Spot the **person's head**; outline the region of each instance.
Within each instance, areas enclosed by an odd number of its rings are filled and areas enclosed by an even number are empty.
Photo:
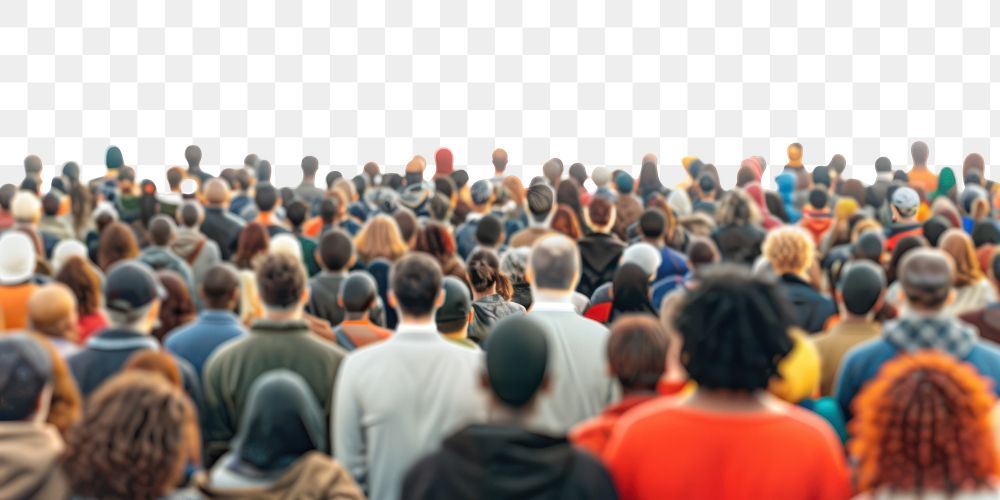
[[[199,441],[196,412],[183,390],[172,385],[162,376],[141,371],[130,371],[114,376],[103,384],[89,397],[81,420],[71,431],[67,439],[67,458],[63,467],[73,492],[78,495],[95,498],[158,498],[166,495],[179,484],[186,463],[192,458],[190,443]]]
[[[496,175],[500,175],[505,172],[508,162],[508,155],[506,151],[502,148],[498,148],[493,151],[492,156],[492,163],[494,167]]]
[[[256,188],[254,199],[256,205],[259,211],[263,213],[268,213],[274,210],[281,202],[278,190],[272,185],[268,183],[259,183]]]
[[[614,176],[614,185],[617,192],[622,195],[629,195],[634,191],[635,181],[633,177],[626,172],[621,172]]]
[[[552,158],[544,163],[542,167],[543,176],[548,180],[550,185],[554,188],[558,186],[563,172],[563,163],[558,158]]]
[[[869,230],[861,233],[851,244],[851,258],[857,260],[867,260],[876,264],[880,263],[884,252],[884,236],[882,232],[875,230]]]
[[[667,219],[662,210],[654,208],[648,208],[643,211],[638,220],[638,230],[643,239],[660,243],[666,231]]]
[[[850,443],[850,453],[858,459],[858,491],[864,493],[883,491],[904,496],[928,494],[959,498],[964,493],[974,494],[992,488],[997,468],[997,453],[993,427],[994,396],[988,382],[971,365],[958,361],[946,354],[929,350],[906,356],[899,356],[885,364],[854,400],[855,417],[850,427],[854,439]]]
[[[508,198],[514,205],[521,206],[525,201],[526,191],[520,177],[516,176],[504,176],[501,182],[501,187]]]
[[[256,184],[258,185],[269,184],[272,176],[272,164],[267,160],[259,160],[256,165],[255,171],[256,177]]]
[[[650,303],[650,279],[654,276],[637,263],[620,263],[614,274],[612,282],[612,308],[611,319],[617,319],[621,314],[628,313],[645,314],[650,315],[655,314],[655,310]]]
[[[583,186],[588,177],[587,173],[586,168],[582,163],[575,163],[570,166],[568,173],[569,177],[574,179],[578,184],[578,185]]]
[[[503,224],[499,217],[489,214],[481,218],[475,232],[475,239],[480,246],[496,249],[504,240],[504,229]]]
[[[821,210],[826,209],[829,202],[829,195],[825,189],[813,188],[808,195],[808,204],[815,210]]]
[[[10,212],[12,200],[18,191],[17,187],[12,184],[5,184],[0,187],[0,208],[5,212]]]
[[[66,285],[56,282],[38,288],[30,297],[27,304],[28,325],[32,330],[43,334],[51,338],[68,340],[76,343],[78,339],[77,309],[76,296]]]
[[[929,149],[927,144],[922,141],[917,141],[912,144],[910,149],[914,165],[926,165],[929,155]]]
[[[344,231],[340,229],[332,229],[321,236],[316,252],[318,253],[318,261],[325,270],[337,272],[346,270],[353,266],[356,260],[354,247],[354,243],[349,235]]]
[[[579,280],[580,270],[580,258],[576,243],[563,235],[551,235],[540,239],[532,246],[526,278],[532,286],[533,290],[547,294],[558,295],[567,295],[572,294]]]
[[[185,158],[189,166],[189,170],[194,171],[198,171],[200,167],[200,163],[202,159],[202,151],[200,147],[196,145],[189,145],[185,150]]]
[[[259,255],[266,253],[269,246],[270,240],[267,230],[261,223],[253,222],[246,225],[240,233],[237,244],[237,250],[233,260],[237,267],[241,269],[251,269],[257,260]]]
[[[368,179],[368,184],[374,185],[376,180],[381,174],[379,165],[375,162],[367,162],[363,167],[363,173]]]
[[[934,312],[938,311],[945,306],[951,297],[955,271],[954,261],[945,253],[941,250],[928,248],[914,248],[903,257],[899,266],[898,279],[902,287],[906,304],[913,309],[921,311]]]
[[[582,231],[579,220],[573,209],[568,206],[560,204],[553,215],[550,223],[551,229],[564,235],[575,241],[582,237]]]
[[[231,443],[234,457],[239,463],[244,464],[263,474],[278,475],[295,464],[301,456],[314,451],[328,454],[329,446],[323,412],[309,385],[299,374],[287,369],[276,369],[264,373],[250,385],[244,410],[241,416],[237,434]]]
[[[608,233],[614,225],[616,216],[615,207],[609,200],[601,197],[595,197],[588,206],[584,214],[587,223],[595,232]]]
[[[699,390],[759,391],[767,388],[770,380],[777,372],[779,362],[792,350],[793,344],[787,330],[790,323],[785,300],[775,284],[752,277],[748,269],[729,265],[721,265],[704,273],[700,285],[686,296],[675,324],[683,339],[682,358],[689,377],[699,385]]]
[[[787,154],[790,164],[801,164],[802,160],[803,148],[800,143],[791,143],[787,148]]]
[[[11,212],[14,219],[19,223],[34,224],[38,222],[42,212],[41,207],[41,203],[38,198],[34,193],[22,190],[17,192],[14,196],[11,202]]]
[[[786,274],[803,275],[813,263],[815,248],[814,240],[803,230],[794,226],[782,226],[769,232],[763,243],[762,252],[777,274]]]
[[[301,315],[301,311],[309,296],[308,279],[306,272],[301,260],[285,252],[267,254],[256,271],[256,280],[261,301],[268,316],[274,319],[278,317],[289,317],[294,319]]]
[[[404,208],[400,208],[392,214],[400,231],[400,234],[403,240],[409,245],[411,245],[414,239],[419,223],[414,213],[408,209]]]
[[[543,225],[550,221],[555,209],[555,198],[553,190],[550,186],[543,184],[537,184],[528,188],[526,196],[526,201],[527,211],[531,222],[535,225]]]
[[[400,258],[408,251],[409,247],[404,239],[397,223],[393,217],[385,214],[380,214],[373,217],[364,225],[355,238],[355,243],[357,254],[366,265],[378,258],[383,258],[393,262]]]
[[[872,318],[880,310],[887,284],[884,270],[873,262],[862,260],[847,263],[840,274],[836,290],[836,299],[841,309],[841,314],[845,317],[853,316],[858,317]]]
[[[887,266],[887,278],[890,283],[895,282],[899,276],[902,259],[910,252],[918,248],[927,247],[928,243],[926,239],[920,236],[911,235],[901,238],[897,243],[890,256],[889,262]]]
[[[891,204],[894,221],[906,222],[911,221],[915,218],[920,202],[919,196],[916,191],[908,187],[903,186],[897,188],[893,193],[891,197]]]
[[[180,190],[181,184],[184,179],[184,172],[181,167],[175,166],[167,169],[166,174],[167,181],[170,191],[175,192],[179,192]]]
[[[86,257],[76,256],[67,259],[54,277],[55,281],[64,284],[74,294],[78,315],[88,315],[96,313],[100,309],[102,295],[100,278],[91,266]]]
[[[234,267],[227,263],[217,263],[204,272],[200,286],[200,294],[204,308],[210,310],[233,311],[238,303],[240,292],[240,283],[238,274]]]
[[[611,181],[612,173],[608,167],[604,166],[596,166],[591,173],[591,178],[596,186],[599,188],[607,188],[607,187]]]
[[[417,232],[413,250],[429,254],[440,262],[443,262],[453,258],[456,253],[456,245],[453,237],[448,229],[440,223],[431,221],[424,224]]]
[[[719,225],[734,225],[743,226],[753,224],[759,224],[761,220],[760,210],[754,202],[746,192],[740,189],[735,189],[725,194],[719,204],[717,208],[715,217]]]
[[[314,179],[318,170],[319,166],[317,157],[311,156],[307,156],[302,159],[301,164],[301,168],[303,175],[303,180],[310,180]]]
[[[117,182],[119,190],[123,193],[131,193],[135,187],[136,173],[133,167],[126,166],[122,166],[117,173]]]
[[[47,416],[53,378],[53,362],[48,351],[36,340],[26,333],[13,333],[0,336],[0,395],[0,421],[44,421]]]
[[[950,229],[944,233],[940,239],[938,247],[952,258],[954,265],[954,287],[959,288],[975,284],[983,279],[984,275],[975,252],[972,240],[967,233],[960,229]]]
[[[3,257],[0,261],[0,286],[11,286],[23,284],[30,280],[34,274],[37,260],[34,241],[25,233],[18,230],[9,230],[0,235],[0,253]]]
[[[952,228],[952,226],[948,220],[941,216],[933,216],[926,220],[922,226],[922,231],[924,236],[932,247],[937,245],[942,235],[948,230]]]
[[[295,200],[287,205],[285,209],[286,214],[286,218],[293,229],[297,231],[300,230],[308,216],[308,206],[303,201]]]
[[[341,283],[338,292],[338,303],[350,317],[362,317],[377,304],[378,290],[375,280],[369,273],[362,271],[353,271]]]
[[[883,156],[877,158],[875,162],[875,169],[876,173],[881,174],[890,174],[893,169],[891,161],[889,158]]]
[[[418,252],[414,252],[406,255],[395,262],[390,270],[389,289],[389,305],[397,310],[403,320],[418,321],[425,321],[433,317],[435,311],[441,304],[444,297],[441,291],[442,273],[438,263],[428,255]]]
[[[435,175],[450,175],[454,170],[454,160],[453,153],[447,148],[440,148],[435,153]]]
[[[177,218],[178,222],[182,227],[189,228],[198,228],[204,219],[204,210],[201,204],[192,200],[188,200],[183,203],[177,213]]]
[[[470,191],[471,200],[473,205],[473,209],[479,212],[487,212],[495,199],[495,195],[492,182],[485,180],[479,180],[472,184]]]
[[[688,244],[686,255],[690,264],[695,270],[700,272],[702,269],[717,263],[721,260],[721,256],[717,246],[713,240],[709,238],[701,236],[692,236]]]
[[[151,244],[155,246],[168,246],[176,237],[176,226],[173,220],[169,217],[165,215],[156,215],[150,222],[148,230]]]
[[[995,245],[1000,244],[1000,229],[994,221],[990,220],[979,220],[974,225],[971,235],[974,245],[978,249],[988,245]]]
[[[23,163],[24,165],[25,177],[29,177],[39,179],[43,168],[42,159],[36,155],[30,155],[25,157]]]
[[[126,224],[119,222],[111,222],[100,234],[97,255],[97,263],[102,270],[107,272],[112,265],[120,261],[135,258],[139,253],[138,245],[132,229]]]
[[[983,156],[978,153],[971,153],[964,158],[962,170],[963,178],[967,177],[969,173],[975,171],[981,176],[984,171],[985,173],[985,160]]]
[[[547,390],[549,382],[547,375],[548,350],[546,325],[526,315],[513,315],[498,321],[486,341],[484,371],[481,380],[482,387],[489,392],[492,405],[516,414],[526,414],[530,412],[538,394]]]
[[[167,293],[160,281],[150,268],[144,264],[134,261],[125,261],[114,265],[109,271],[105,279],[103,291],[104,297],[104,307],[108,321],[112,326],[145,334],[151,333],[153,326],[159,318],[161,302],[167,298]]]
[[[57,215],[61,207],[61,199],[59,195],[53,192],[50,192],[43,197],[41,202],[42,210],[45,216],[51,217]]]
[[[618,379],[624,392],[655,392],[659,381],[663,375],[666,367],[666,358],[669,345],[669,337],[655,318],[649,316],[633,315],[616,320],[611,326],[606,350],[609,372]]]
[[[466,333],[470,321],[472,310],[472,300],[467,285],[461,280],[453,276],[444,276],[442,283],[442,288],[444,292],[444,299],[442,304],[435,313],[435,321],[439,332],[443,334],[451,334]]]
[[[620,265],[629,264],[634,264],[641,268],[645,274],[648,281],[652,280],[655,276],[662,262],[662,254],[659,248],[649,243],[642,242],[638,242],[627,247],[623,252],[620,261]]]
[[[655,162],[645,161],[641,164],[638,182],[640,194],[644,194],[655,191],[662,187],[662,183],[659,177],[659,173],[658,168]]]

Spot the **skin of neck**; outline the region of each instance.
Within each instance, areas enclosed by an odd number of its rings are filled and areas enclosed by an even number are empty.
[[[272,308],[266,305],[265,306],[265,318],[274,321],[285,321],[302,319],[303,309],[304,304],[301,302],[293,307],[285,309],[276,308]]]
[[[574,290],[549,289],[545,288],[537,288],[532,284],[532,292],[536,303],[541,302],[568,302],[572,296]]]
[[[352,311],[345,311],[345,320],[355,321],[364,320],[368,314],[368,310],[365,311],[356,312]]]
[[[662,248],[663,244],[663,237],[657,238],[650,238],[644,235],[640,238],[642,242],[650,244],[657,248]]]
[[[459,330],[454,332],[442,332],[442,335],[447,338],[455,340],[461,340],[467,338],[468,325]]]
[[[417,324],[421,324],[434,323],[435,311],[431,311],[431,313],[426,315],[416,316],[406,314],[401,311],[397,311],[400,319],[400,323]]]
[[[474,301],[484,297],[492,295],[496,293],[496,289],[495,285],[494,285],[481,292],[474,290]]]
[[[489,400],[489,407],[488,418],[490,423],[498,425],[502,425],[518,427],[525,427],[528,420],[532,415],[535,401],[537,396],[522,408],[513,408],[508,405],[491,393]]]
[[[695,392],[685,403],[688,406],[711,411],[728,412],[761,411],[768,409],[767,401],[768,395],[765,390],[755,390],[751,391],[727,389],[708,389],[699,387]]]

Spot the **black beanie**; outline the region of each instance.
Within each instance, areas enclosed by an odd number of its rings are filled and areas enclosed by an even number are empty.
[[[536,320],[523,315],[514,315],[506,318],[496,323],[485,344],[486,370],[492,390],[499,399],[511,407],[520,408],[531,401],[543,382],[547,367],[548,352],[547,335],[544,325]]]

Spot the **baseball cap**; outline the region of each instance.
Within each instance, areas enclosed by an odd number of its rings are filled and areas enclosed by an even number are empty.
[[[468,321],[468,314],[471,307],[471,297],[468,289],[464,282],[454,276],[445,276],[442,281],[442,287],[445,293],[444,303],[436,310],[435,321],[439,331],[449,333],[461,329]]]
[[[110,310],[127,314],[141,309],[156,299],[164,299],[167,295],[165,290],[150,268],[144,264],[132,261],[120,262],[112,267],[106,278],[104,286],[105,307]]]
[[[51,382],[53,375],[52,361],[48,352],[40,343],[25,333],[16,333],[0,337],[0,394],[4,394],[0,401],[0,421],[24,420],[35,411],[38,397],[44,387]]]
[[[106,159],[105,163],[107,168],[118,168],[124,165],[123,156],[121,150],[117,146],[109,146],[106,152]]]
[[[892,195],[891,204],[895,206],[900,213],[905,215],[913,213],[919,205],[920,201],[919,196],[916,191],[909,187],[903,186],[896,189]]]
[[[493,192],[493,188],[492,183],[487,180],[479,180],[474,183],[471,188],[471,199],[474,204],[481,205],[488,202]]]
[[[4,255],[0,262],[0,285],[12,285],[24,283],[34,274],[36,263],[35,247],[28,235],[18,230],[5,231],[0,238],[0,255]]]

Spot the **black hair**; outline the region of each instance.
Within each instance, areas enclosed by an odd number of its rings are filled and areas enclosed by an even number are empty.
[[[525,198],[528,210],[529,216],[537,222],[543,222],[551,214],[554,202],[554,194],[552,190],[548,185],[542,184],[536,184],[531,186],[527,189]]]
[[[450,200],[457,189],[455,182],[449,176],[437,176],[433,181],[435,188],[435,193],[442,194]]]
[[[357,271],[351,273],[348,277],[341,282],[338,292],[338,296],[342,300],[344,309],[348,312],[354,313],[367,311],[377,299],[377,286],[372,277],[363,271]]]
[[[503,224],[499,218],[492,214],[488,214],[481,218],[476,228],[475,235],[475,240],[482,245],[492,247],[498,244],[504,235],[504,229]]]
[[[971,236],[975,247],[979,248],[985,245],[995,245],[1000,243],[1000,228],[994,220],[990,219],[985,219],[976,222],[973,227]]]
[[[325,269],[332,271],[339,271],[344,269],[350,262],[355,251],[353,242],[351,238],[347,233],[340,229],[332,229],[323,234],[319,242],[318,249],[321,263]]]
[[[580,163],[575,163],[570,166],[568,171],[568,175],[575,180],[582,186],[586,180],[588,176],[584,165]]]
[[[39,184],[37,180],[33,177],[27,177],[22,180],[20,186],[20,190],[25,191],[29,191],[36,194],[39,190]]]
[[[17,192],[18,188],[12,184],[4,184],[0,189],[0,205],[5,211],[9,211],[11,207],[11,202],[14,196]]]
[[[352,176],[351,181],[359,197],[364,195],[368,186],[368,182],[365,176],[361,175],[357,175],[353,177]]]
[[[325,178],[325,182],[327,187],[327,189],[331,189],[336,182],[338,180],[343,178],[343,174],[339,171],[335,170],[330,170],[332,171],[328,172]]]
[[[654,208],[647,208],[640,216],[638,220],[638,227],[640,234],[648,238],[661,238],[664,234],[666,230],[667,221],[666,217],[660,209]]]
[[[269,183],[272,175],[272,167],[269,161],[265,160],[260,160],[256,166],[256,177],[259,184],[265,183]]]
[[[43,211],[46,216],[56,216],[60,207],[60,198],[57,194],[50,192],[43,197],[42,202],[42,207]]]
[[[770,191],[765,191],[764,195],[765,203],[770,214],[779,219],[784,223],[788,223],[790,220],[781,197],[778,193]]]
[[[286,213],[286,217],[293,229],[299,229],[305,221],[308,215],[308,209],[307,204],[299,200],[295,200],[288,204],[285,209]]]
[[[790,324],[787,303],[774,283],[754,278],[748,269],[728,264],[720,264],[704,271],[699,287],[688,293],[675,324],[683,339],[682,361],[689,375],[701,388],[753,391],[765,389],[771,378],[778,374],[778,363],[792,350],[793,344],[787,330]]]
[[[289,187],[284,187],[279,189],[279,193],[281,197],[282,203],[283,205],[287,205],[299,198],[293,189]]]
[[[930,245],[936,247],[941,237],[946,231],[952,227],[949,221],[942,216],[938,215],[930,218],[925,221],[922,226],[923,235],[927,240]]]
[[[884,272],[881,267],[869,261],[855,261],[847,264],[841,272],[838,288],[841,292],[843,302],[845,307],[851,314],[860,315],[868,314],[876,304],[882,292],[886,286]]]
[[[254,201],[259,210],[263,212],[270,212],[277,206],[279,195],[278,190],[272,185],[268,183],[262,183],[257,185]]]
[[[431,314],[434,310],[436,301],[441,289],[442,273],[440,266],[433,258],[426,254],[419,252],[413,252],[404,256],[392,265],[390,276],[390,289],[396,298],[396,305],[401,313],[413,316],[425,316]]]
[[[200,206],[193,202],[187,202],[181,206],[179,210],[179,218],[184,227],[193,227],[197,225],[201,216]]]
[[[809,192],[808,197],[809,204],[816,209],[821,209],[826,207],[829,201],[829,195],[824,189],[814,188]]]
[[[336,217],[339,209],[338,204],[338,200],[334,197],[328,197],[330,198],[325,198],[320,202],[319,213],[321,220],[324,224],[331,224]]]
[[[466,267],[470,283],[475,291],[481,293],[486,291],[491,287],[495,286],[495,292],[506,300],[510,299],[512,295],[512,286],[508,277],[500,272],[499,257],[490,249],[477,249],[469,256]]]

